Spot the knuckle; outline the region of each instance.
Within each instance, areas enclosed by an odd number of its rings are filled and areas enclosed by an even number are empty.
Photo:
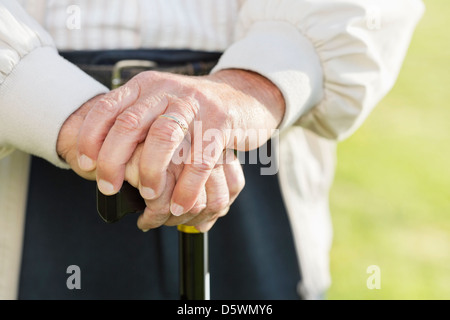
[[[138,96],[135,94],[139,94],[139,87],[138,87],[136,82],[131,80],[127,83],[119,88],[112,91],[111,91],[110,95],[117,103],[121,103],[125,101],[130,97],[133,96]]]
[[[230,189],[230,194],[235,195],[240,193],[245,187],[246,183],[246,179],[241,164],[237,161],[234,162],[230,164],[225,165],[226,170],[225,171],[225,175],[228,185],[229,191]]]
[[[214,115],[215,122],[217,123],[226,124],[229,120],[231,115],[230,114],[231,110],[228,108],[224,108],[224,99],[217,95],[215,91],[210,90],[206,90],[198,91],[195,96],[199,102],[201,101],[208,106],[209,113]]]
[[[146,182],[145,186],[150,186],[154,184],[155,178],[159,178],[159,176],[160,172],[156,171],[155,170],[155,169],[150,162],[146,161],[141,161],[139,165],[139,171],[141,182],[144,181]]]
[[[96,112],[97,112],[101,114],[115,114],[117,111],[117,105],[115,100],[111,97],[105,96],[98,101],[95,107]]]
[[[117,164],[114,162],[109,161],[104,159],[104,157],[100,156],[99,157],[97,163],[97,169],[98,175],[101,175],[102,177],[106,177],[110,175],[118,170],[117,168],[118,168]]]
[[[225,209],[218,213],[217,217],[220,218],[221,218],[227,215],[231,208],[230,206],[226,208]]]
[[[149,210],[154,213],[154,215],[162,217],[167,217],[165,216],[169,215],[170,209],[170,207],[168,203],[161,203],[158,201],[147,201],[146,203]]]
[[[224,208],[223,209],[219,211],[211,212],[208,216],[208,217],[207,221],[210,222],[216,221],[221,218],[227,215],[230,209],[229,205],[228,207]]]
[[[145,223],[155,227],[163,225],[167,220],[169,218],[169,214],[168,212],[160,211],[153,210],[147,207],[147,208],[144,212],[143,217],[145,221]]]
[[[234,184],[230,185],[230,192],[233,194],[238,194],[245,188],[246,182],[245,177],[242,175],[240,175],[236,180]]]
[[[227,208],[229,206],[230,198],[228,194],[221,194],[221,195],[213,199],[212,201],[208,202],[208,206],[210,211],[216,213],[220,212]]]
[[[117,130],[121,133],[127,134],[133,132],[134,132],[141,128],[142,126],[143,115],[140,113],[135,111],[129,110],[127,110],[117,117],[115,125],[116,130]]]
[[[151,71],[145,71],[140,73],[133,78],[133,80],[137,82],[139,84],[145,84],[148,82],[152,82],[160,78],[160,72],[149,70]]]
[[[204,211],[205,210],[205,206],[201,204],[196,204],[189,212],[190,214],[197,215]]]
[[[246,182],[246,180],[244,176],[241,176],[243,177],[239,180],[237,192],[235,193],[239,193],[245,188]]]
[[[202,213],[198,214],[196,214],[190,213],[191,216],[183,221],[182,222],[183,225],[191,226],[195,226],[199,224],[203,223],[209,220],[209,214],[207,214],[203,211]]]
[[[201,175],[208,174],[214,169],[215,165],[215,161],[211,158],[203,158],[201,162],[199,163],[194,163],[192,166],[193,172],[198,175]]]
[[[213,215],[212,220],[216,220],[224,217],[228,214],[230,210],[230,206],[229,206],[225,208]]]
[[[171,121],[163,121],[159,120],[154,123],[152,127],[152,135],[155,140],[161,143],[165,144],[167,143],[171,145],[175,143],[175,142],[179,142],[183,140],[184,136],[179,128],[178,123]]]
[[[98,135],[94,134],[94,131],[89,128],[83,128],[80,132],[76,144],[76,146],[78,150],[81,154],[85,154],[92,157],[93,156],[97,156],[100,150],[103,142],[104,141],[99,139]]]
[[[187,97],[183,99],[181,103],[183,108],[186,112],[194,117],[199,113],[200,108],[200,104],[198,100],[193,97],[189,96],[187,96]]]
[[[173,88],[179,89],[183,86],[181,81],[179,75],[171,74],[165,74],[163,78],[161,78],[162,85],[166,88],[169,89],[175,89]]]
[[[216,118],[216,123],[223,124],[227,124],[227,121],[228,123],[230,117],[229,112],[226,108],[223,108],[220,104],[216,103],[214,103],[213,105],[213,109],[215,120]]]

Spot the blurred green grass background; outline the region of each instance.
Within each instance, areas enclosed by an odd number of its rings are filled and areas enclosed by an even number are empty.
[[[398,300],[415,299],[450,299],[450,37],[448,19],[450,12],[450,0],[430,0],[425,2],[426,12],[417,28],[409,51],[397,83],[391,92],[380,104],[361,128],[349,139],[341,143],[338,149],[338,165],[336,179],[330,197],[334,231],[334,241],[331,253],[331,271],[333,283],[327,295],[327,299],[394,299]],[[370,274],[365,272],[370,265],[379,265],[381,272],[381,289],[368,290],[366,282]]]

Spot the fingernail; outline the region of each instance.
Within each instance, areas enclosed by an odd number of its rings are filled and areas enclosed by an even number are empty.
[[[177,204],[173,203],[171,206],[171,212],[173,215],[178,217],[184,214],[184,208],[181,206]]]
[[[141,190],[141,195],[144,199],[151,200],[155,198],[156,196],[156,194],[154,190],[150,188],[146,187],[142,187]]]
[[[80,168],[85,171],[90,171],[94,169],[95,168],[95,164],[94,160],[83,154],[78,157],[78,163]]]
[[[150,229],[145,229],[147,230],[142,230],[143,233],[146,233],[150,231]]]
[[[110,183],[104,180],[99,180],[98,183],[98,187],[101,192],[105,195],[111,195],[115,194],[115,190],[113,185]]]

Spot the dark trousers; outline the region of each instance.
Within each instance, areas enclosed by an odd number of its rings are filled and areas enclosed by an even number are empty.
[[[95,183],[82,180],[72,172],[58,169],[42,160],[34,158],[32,164],[19,295],[21,299],[178,299],[178,237],[176,228],[163,227],[144,234],[136,228],[137,215],[128,216],[116,224],[105,224],[96,212]],[[247,185],[226,217],[221,218],[209,233],[211,284],[211,299],[298,299],[296,288],[300,275],[288,219],[281,197],[276,176],[260,176],[259,165],[244,165]],[[73,264],[81,268],[81,290],[68,290],[66,283],[71,274],[66,269]]]

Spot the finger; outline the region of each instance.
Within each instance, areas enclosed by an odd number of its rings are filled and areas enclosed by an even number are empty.
[[[139,188],[139,161],[143,148],[143,142],[136,147],[136,148],[131,158],[127,164],[126,163],[125,177],[125,181],[126,181],[136,188]]]
[[[232,204],[243,189],[245,185],[245,179],[241,164],[232,150],[227,150],[224,154],[224,160],[223,165],[221,164],[216,166],[205,185],[207,201],[207,207],[199,214],[189,221],[184,223],[189,225],[198,226],[200,232],[205,232],[211,228],[216,223],[217,219],[227,214]]]
[[[185,167],[175,187],[172,199],[171,212],[175,215],[181,215],[187,212],[193,207],[197,200],[197,198],[207,181],[221,156],[224,149],[226,139],[222,135],[218,129],[211,143],[207,143],[198,138],[198,132],[194,138],[190,162]],[[200,142],[200,147],[196,146]]]
[[[146,203],[147,207],[143,214],[138,218],[138,228],[144,231],[157,228],[163,225],[171,218],[170,207],[170,201],[172,194],[173,189],[176,182],[175,180],[176,172],[169,172],[168,175],[166,188],[161,196],[155,200],[147,200]],[[181,171],[181,168],[178,170]]]
[[[148,232],[150,230],[158,228],[164,225],[169,218],[171,217],[171,213],[169,211],[165,212],[152,211],[147,207],[144,212],[138,219],[138,228],[144,232]]]
[[[100,150],[97,161],[97,177],[99,188],[103,193],[109,195],[117,193],[120,189],[124,180],[126,165],[130,159],[137,145],[145,140],[151,125],[155,120],[167,107],[167,99],[164,97],[153,97],[150,101],[148,98],[145,102],[139,102],[123,111],[117,118],[114,124],[110,130]]]
[[[225,174],[223,165],[218,165],[211,173],[205,185],[206,192],[208,201],[207,204],[207,208],[205,209],[205,213],[210,214],[215,214],[223,210],[229,206],[230,194],[228,188],[227,180]]]
[[[212,228],[217,222],[221,217],[223,217],[228,214],[228,213],[230,209],[229,207],[224,209],[210,218],[210,219],[197,225],[195,225],[195,228],[199,231],[203,233],[205,233],[211,230]]]
[[[167,226],[177,226],[181,224],[189,225],[193,225],[193,221],[202,221],[206,218],[198,218],[204,211],[207,207],[207,196],[206,191],[207,190],[203,189],[199,197],[197,202],[194,206],[188,213],[181,216],[176,216],[172,214],[165,224]]]
[[[164,189],[166,182],[166,171],[175,153],[178,149],[185,137],[186,133],[183,129],[188,127],[194,120],[199,108],[193,100],[189,99],[181,100],[182,99],[169,98],[169,105],[165,114],[170,117],[160,117],[154,121],[149,131],[142,154],[140,164],[141,194],[144,199],[154,199],[160,196]]]
[[[79,165],[82,170],[89,171],[95,169],[97,157],[101,147],[110,129],[114,125],[116,117],[126,108],[135,103],[139,96],[140,90],[138,83],[132,80],[129,83],[120,88],[110,92],[104,96],[97,102],[87,115],[80,130],[77,144]]]
[[[204,191],[206,195],[207,202],[205,208],[200,212],[196,212],[198,215],[192,216],[193,209],[189,211],[189,213],[182,216],[190,216],[191,219],[183,223],[191,225],[198,225],[210,220],[213,216],[230,206],[229,202],[230,200],[229,196],[229,192],[225,175],[222,165],[218,165],[212,172],[210,176],[205,185]]]
[[[242,166],[238,158],[237,158],[232,150],[227,150],[225,162],[223,166],[224,173],[227,183],[229,194],[230,201],[229,202],[229,206],[233,203],[245,187],[245,176],[243,171]]]
[[[198,198],[196,203],[192,209],[189,212],[192,217],[194,217],[198,215],[202,212],[207,208],[208,197],[207,193],[206,188],[203,188]]]

